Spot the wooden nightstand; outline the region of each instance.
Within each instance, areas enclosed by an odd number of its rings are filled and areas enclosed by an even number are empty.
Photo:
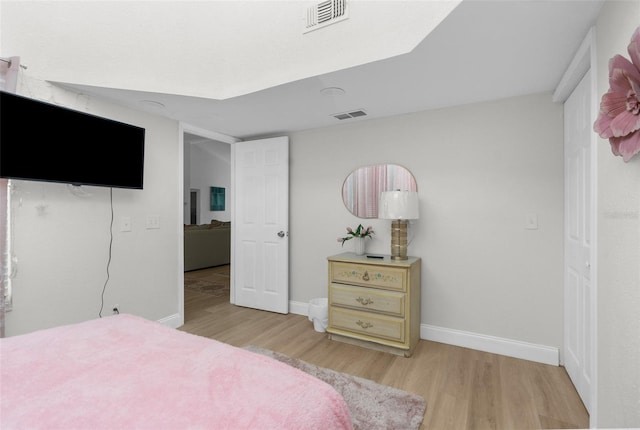
[[[359,256],[353,253],[345,253],[328,257],[329,301],[329,319],[327,331],[330,339],[341,341],[410,357],[419,339],[420,324],[421,258],[411,257],[406,260],[392,260],[389,255],[381,259]]]

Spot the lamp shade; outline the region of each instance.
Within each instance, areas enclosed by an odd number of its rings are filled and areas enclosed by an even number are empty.
[[[415,219],[419,219],[418,202],[418,196],[416,191],[386,191],[381,193],[378,211],[378,218],[383,219],[402,220]]]

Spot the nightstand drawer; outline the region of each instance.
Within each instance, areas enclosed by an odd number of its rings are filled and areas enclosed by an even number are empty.
[[[405,339],[405,320],[388,316],[335,307],[330,307],[329,311],[330,313],[329,317],[330,323],[332,329],[345,330],[349,332],[357,333],[375,338],[386,339],[399,342],[404,343]]]
[[[400,292],[345,285],[341,284],[330,284],[330,305],[336,305],[348,307],[356,309],[368,310],[386,313],[401,317],[405,315],[405,294]]]
[[[406,291],[406,277],[407,271],[403,268],[398,268],[360,264],[337,262],[331,262],[331,282],[380,288],[399,291]]]

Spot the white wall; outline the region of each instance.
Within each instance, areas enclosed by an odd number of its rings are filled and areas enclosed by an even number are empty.
[[[15,186],[11,191],[13,242],[14,253],[18,260],[17,272],[13,281],[13,311],[6,313],[6,335],[10,336],[49,327],[86,320],[98,317],[104,296],[103,316],[110,315],[112,307],[117,304],[121,312],[136,314],[154,320],[166,320],[169,325],[181,325],[182,299],[182,263],[179,258],[182,241],[181,210],[177,204],[181,199],[178,179],[182,173],[176,161],[182,161],[177,122],[126,109],[101,101],[67,92],[31,77],[27,71],[21,71],[18,93],[146,128],[144,190],[113,189],[114,226],[109,279],[103,294],[109,257],[111,212],[109,188],[81,187],[82,195],[73,194],[67,185],[25,181],[13,181]],[[144,227],[148,215],[159,215],[161,229],[148,230]],[[120,232],[120,217],[131,217],[132,232]]]
[[[231,187],[231,170],[230,159],[231,149],[230,144],[222,142],[209,141],[190,145],[189,153],[190,155],[190,189],[200,189],[200,224],[210,223],[213,218],[220,221],[230,221],[231,217],[230,205]],[[210,211],[210,187],[220,187],[225,188],[225,211]]]
[[[597,394],[598,410],[597,427],[616,428],[640,427],[640,156],[636,156],[627,163],[612,155],[608,141],[601,139],[598,156],[598,241],[599,245],[598,260],[598,390]],[[612,1],[605,3],[598,20],[596,29],[597,49],[598,101],[609,88],[608,73],[608,60],[617,54],[629,59],[627,49],[631,36],[640,23],[640,1]]]
[[[552,103],[550,94],[545,93],[498,101],[423,112],[291,134],[290,259],[292,301],[307,302],[314,297],[326,297],[327,256],[352,249],[349,242],[342,248],[336,238],[344,235],[346,226],[373,225],[377,233],[368,246],[368,251],[389,254],[390,228],[388,221],[358,219],[347,211],[341,199],[341,184],[351,171],[361,166],[388,162],[403,165],[413,173],[418,185],[421,218],[411,226],[415,237],[408,254],[422,257],[422,323],[562,348],[563,258],[562,238],[563,218],[563,106]],[[525,230],[526,213],[537,213],[540,229]]]

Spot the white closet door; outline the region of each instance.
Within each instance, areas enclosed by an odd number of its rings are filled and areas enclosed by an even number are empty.
[[[592,248],[591,225],[592,204],[591,193],[591,156],[592,122],[591,113],[593,101],[591,91],[590,72],[587,73],[564,104],[565,128],[565,286],[565,306],[564,365],[585,406],[589,411],[591,402],[590,396],[593,365],[590,358],[593,356],[592,335],[594,316],[592,312],[593,284],[591,257]]]

